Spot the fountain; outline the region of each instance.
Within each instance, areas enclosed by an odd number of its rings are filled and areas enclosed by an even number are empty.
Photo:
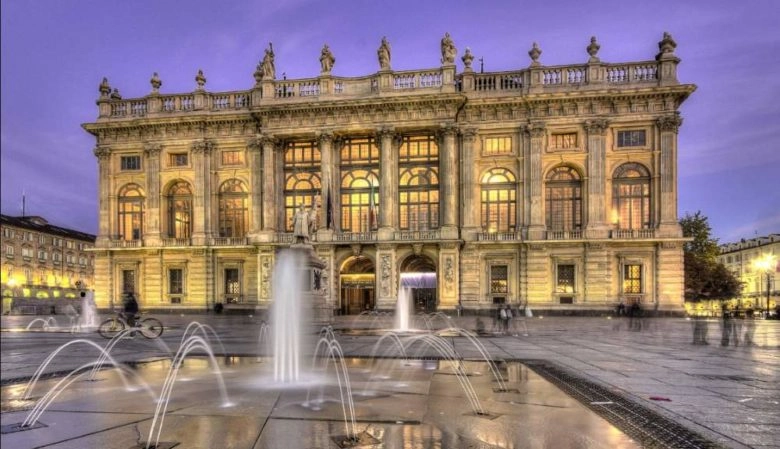
[[[81,294],[82,299],[81,304],[81,312],[78,318],[77,329],[82,332],[90,332],[96,330],[100,323],[100,318],[97,312],[97,307],[94,298],[94,292],[90,291],[82,291]]]
[[[410,329],[410,306],[411,289],[407,287],[401,287],[399,291],[396,309],[395,324],[396,330],[400,332],[408,332]]]

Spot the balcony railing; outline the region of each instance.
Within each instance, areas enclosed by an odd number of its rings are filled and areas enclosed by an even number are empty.
[[[139,239],[133,240],[113,239],[109,241],[109,248],[138,248],[143,246],[143,240]]]
[[[213,246],[244,246],[248,244],[248,240],[247,237],[217,237],[211,239],[210,244]]]
[[[377,237],[377,233],[372,231],[370,232],[348,232],[336,233],[334,236],[334,241],[345,242],[356,242],[375,241]]]
[[[548,230],[546,233],[546,240],[574,240],[583,238],[583,234],[581,230],[561,231],[555,231]]]
[[[191,240],[187,238],[163,238],[162,241],[163,246],[170,247],[182,247],[191,245]]]
[[[519,232],[481,232],[477,234],[477,241],[516,241],[521,239],[521,236]]]
[[[439,230],[425,230],[413,231],[406,230],[402,231],[395,232],[395,240],[407,241],[416,240],[435,240],[439,239],[441,234]]]
[[[654,229],[639,229],[637,230],[611,230],[611,239],[648,239],[654,237]]]

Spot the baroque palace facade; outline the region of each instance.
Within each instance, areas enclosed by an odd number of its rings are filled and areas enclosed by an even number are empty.
[[[335,59],[326,44],[322,51],[320,76],[298,80],[276,79],[273,47],[266,49],[251,90],[208,93],[204,73],[197,73],[195,91],[179,94],[160,93],[161,81],[155,72],[150,95],[124,100],[105,78],[100,86],[98,120],[82,126],[96,138],[100,196],[95,277],[96,301],[103,308],[116,306],[123,292],[134,291],[144,309],[206,309],[223,302],[226,308],[266,310],[272,302],[271,278],[278,251],[293,244],[293,218],[301,206],[311,214],[311,245],[325,264],[321,286],[335,314],[355,314],[367,309],[393,310],[400,287],[411,287],[416,311],[488,311],[498,303],[524,304],[553,313],[604,311],[622,300],[669,313],[683,311],[683,239],[677,216],[677,135],[681,122],[678,108],[696,87],[678,82],[674,39],[665,32],[654,60],[625,63],[602,63],[595,37],[587,47],[586,63],[547,67],[540,62],[541,49],[534,42],[528,67],[513,71],[484,73],[472,70],[473,56],[468,47],[462,56],[463,70],[457,72],[455,47],[448,33],[441,41],[441,65],[427,70],[393,71],[389,44],[384,37],[378,51],[379,71],[361,78],[332,76]]]

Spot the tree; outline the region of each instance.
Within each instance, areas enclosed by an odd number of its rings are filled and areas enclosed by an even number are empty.
[[[683,244],[684,255],[685,299],[691,301],[698,301],[702,299],[713,299],[722,300],[734,298],[741,294],[742,282],[721,263],[716,260],[719,253],[718,240],[711,237],[711,228],[706,217],[698,210],[694,215],[686,214],[680,221],[684,236],[693,239]]]

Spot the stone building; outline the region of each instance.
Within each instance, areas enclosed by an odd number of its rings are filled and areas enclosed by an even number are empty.
[[[3,253],[0,274],[0,283],[2,284],[3,312],[51,313],[51,307],[65,305],[70,301],[80,301],[80,289],[93,289],[94,255],[89,251],[96,244],[94,235],[49,224],[44,218],[36,216],[27,216],[15,217],[0,214],[0,244]]]
[[[776,281],[780,274],[780,234],[769,234],[769,235],[721,245],[718,261],[723,264],[743,282],[742,296],[735,304],[742,308],[752,307],[773,310],[777,304],[778,289]],[[767,291],[769,291],[769,303],[767,307]]]
[[[266,309],[272,300],[271,277],[278,250],[293,243],[293,222],[297,212],[308,212],[310,241],[325,265],[322,284],[335,313],[355,314],[367,309],[392,310],[401,287],[411,287],[415,311],[488,311],[498,303],[525,304],[554,313],[605,311],[623,300],[670,313],[683,311],[682,235],[677,216],[677,134],[682,121],[678,109],[696,86],[678,82],[674,39],[665,32],[655,59],[611,64],[600,60],[595,37],[584,49],[584,63],[561,66],[544,66],[536,42],[528,53],[531,64],[513,71],[477,73],[472,66],[474,55],[466,48],[457,71],[455,44],[448,34],[441,40],[441,65],[423,70],[393,71],[389,41],[384,37],[377,52],[379,71],[358,78],[332,75],[336,59],[328,46],[323,47],[319,77],[276,80],[273,46],[268,46],[249,90],[208,92],[204,74],[198,71],[194,91],[177,94],[161,93],[162,80],[155,72],[148,96],[124,100],[105,78],[100,86],[97,121],[82,126],[96,138],[100,199],[96,259],[96,299],[103,308],[114,304],[123,291],[134,290],[145,309],[208,309],[221,302],[228,308]]]

